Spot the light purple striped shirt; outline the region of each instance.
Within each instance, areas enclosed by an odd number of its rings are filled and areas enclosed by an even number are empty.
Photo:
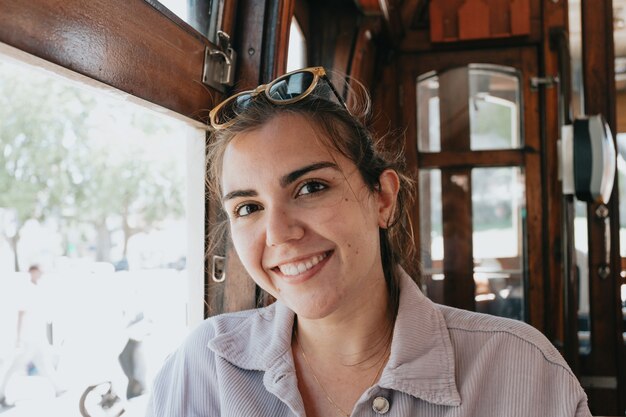
[[[403,273],[399,309],[395,325],[390,357],[378,383],[364,392],[352,411],[352,416],[489,417],[575,417],[590,416],[585,393],[559,353],[540,332],[525,323],[461,310],[435,304],[422,294],[411,278]],[[147,415],[151,417],[249,417],[262,416],[273,417],[306,416],[298,387],[291,347],[294,313],[279,301],[267,308],[221,315],[207,320],[193,332],[177,352],[169,357],[156,380]],[[379,406],[377,413],[373,408],[375,398],[378,404],[390,405],[385,413]]]

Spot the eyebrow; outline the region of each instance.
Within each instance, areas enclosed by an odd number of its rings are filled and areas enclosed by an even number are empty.
[[[223,203],[228,200],[235,198],[242,197],[254,197],[258,195],[256,191],[250,189],[248,190],[237,190],[229,193],[225,195],[222,199],[222,203]]]
[[[326,161],[324,162],[320,162],[305,166],[290,173],[282,177],[279,182],[282,188],[287,186],[309,172],[326,168],[332,168],[336,170],[339,170],[338,166],[332,162]]]
[[[326,161],[307,165],[281,177],[279,181],[280,186],[284,188],[309,172],[326,168],[332,168],[339,171],[338,165],[332,162]],[[246,189],[244,190],[237,190],[227,193],[222,199],[222,203],[233,198],[244,197],[256,197],[258,194],[254,189]]]

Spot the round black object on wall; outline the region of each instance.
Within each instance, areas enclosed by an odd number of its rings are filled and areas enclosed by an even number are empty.
[[[576,198],[582,201],[591,202],[607,203],[612,191],[616,167],[616,153],[612,134],[609,126],[601,115],[594,115],[574,120],[573,125],[573,180]]]

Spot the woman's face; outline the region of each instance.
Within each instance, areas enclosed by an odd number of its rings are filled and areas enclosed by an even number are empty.
[[[229,144],[224,153],[222,177],[223,203],[229,217],[231,234],[235,248],[244,266],[258,285],[283,302],[300,316],[313,319],[341,313],[352,314],[355,309],[363,308],[371,297],[386,293],[379,248],[379,226],[384,226],[391,212],[396,192],[386,192],[389,175],[397,177],[393,171],[387,171],[381,176],[383,192],[370,192],[354,163],[337,152],[324,146],[309,120],[302,115],[279,115],[258,129],[237,135]]]

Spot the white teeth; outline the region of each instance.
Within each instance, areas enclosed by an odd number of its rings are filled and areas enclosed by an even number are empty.
[[[278,267],[283,275],[292,276],[298,275],[303,273],[312,268],[324,259],[328,255],[324,254],[315,256],[309,259],[304,260],[296,263],[291,263],[280,265]]]

